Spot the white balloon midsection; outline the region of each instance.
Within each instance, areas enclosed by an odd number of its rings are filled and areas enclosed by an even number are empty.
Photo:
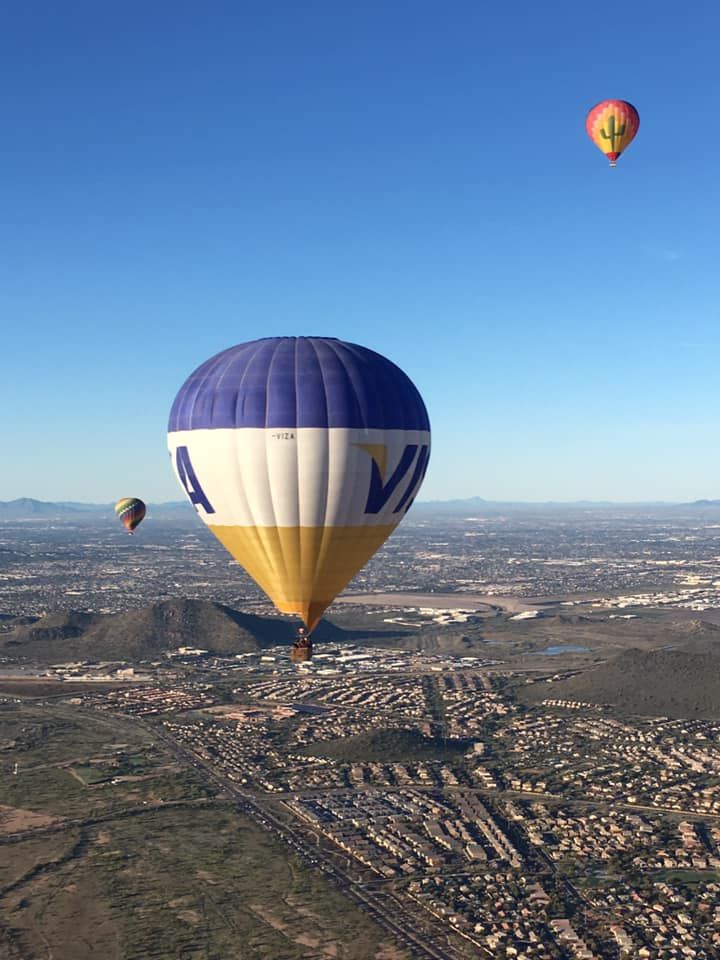
[[[399,523],[422,483],[430,451],[429,431],[345,429],[341,428],[230,428],[177,431],[167,435],[174,471],[203,520],[212,526],[295,527],[349,526]]]

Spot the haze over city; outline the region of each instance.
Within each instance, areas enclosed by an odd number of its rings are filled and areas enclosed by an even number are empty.
[[[260,959],[309,960],[330,954],[349,960],[467,960],[481,956],[542,960],[713,959],[720,954],[719,626],[720,622],[720,505],[474,507],[418,505],[334,603],[313,633],[313,655],[297,663],[290,655],[297,620],[283,616],[201,524],[188,504],[152,507],[131,538],[110,511],[24,502],[0,508],[0,946],[10,958],[34,957],[46,941],[61,960],[148,957],[235,957],[241,941]]]

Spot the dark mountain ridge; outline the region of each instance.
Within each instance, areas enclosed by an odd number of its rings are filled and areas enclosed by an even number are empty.
[[[560,681],[545,681],[533,684],[522,691],[522,700],[536,703],[546,698],[577,700],[600,704],[608,704],[627,714],[681,718],[720,718],[720,640],[713,643],[706,635],[697,639],[691,638],[687,643],[652,651],[644,651],[632,648],[593,668]]]
[[[30,623],[6,624],[6,631],[0,637],[0,656],[57,663],[72,660],[114,660],[131,661],[153,659],[181,646],[200,648],[219,654],[232,654],[252,652],[270,646],[291,644],[296,634],[296,625],[289,620],[240,612],[220,604],[203,600],[171,599],[146,607],[115,614],[99,614],[72,612],[51,614]],[[323,622],[316,633],[319,639],[337,640],[343,637],[343,630]]]
[[[404,762],[441,760],[447,761],[466,753],[474,741],[466,740],[448,740],[428,737],[415,730],[399,728],[372,731],[334,740],[316,742],[300,751],[305,755],[323,757],[346,763],[363,762]]]

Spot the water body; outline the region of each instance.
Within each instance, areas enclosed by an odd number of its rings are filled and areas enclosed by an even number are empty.
[[[567,653],[576,653],[589,652],[589,648],[584,646],[569,644],[560,644],[558,645],[550,646],[542,650],[536,652],[536,654],[541,655],[555,656]]]

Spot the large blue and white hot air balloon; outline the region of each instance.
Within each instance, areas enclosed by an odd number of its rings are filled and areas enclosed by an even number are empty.
[[[318,337],[280,337],[256,340],[227,349],[202,364],[181,387],[170,413],[168,442],[174,468],[180,482],[203,521],[281,610],[298,615],[311,631],[326,608],[392,532],[413,502],[425,475],[430,453],[430,428],[426,408],[414,384],[394,363],[367,348],[335,339]]]

